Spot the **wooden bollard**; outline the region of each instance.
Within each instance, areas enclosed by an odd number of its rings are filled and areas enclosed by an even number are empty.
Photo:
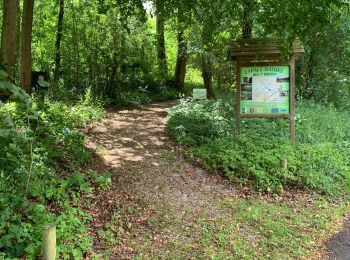
[[[288,167],[288,163],[287,159],[281,159],[280,161],[280,165],[282,169],[287,169]]]
[[[46,260],[55,260],[56,258],[56,227],[54,226],[44,226],[43,233],[43,259]]]

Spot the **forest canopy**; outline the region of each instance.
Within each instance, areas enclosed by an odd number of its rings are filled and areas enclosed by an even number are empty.
[[[40,71],[48,73],[52,91],[57,95],[69,92],[73,98],[90,88],[94,96],[116,105],[124,92],[137,91],[140,87],[158,91],[160,87],[173,88],[183,92],[185,82],[204,82],[210,96],[233,90],[235,67],[228,59],[228,49],[232,39],[278,37],[287,52],[290,42],[299,37],[305,45],[306,52],[298,62],[297,84],[299,97],[332,103],[338,107],[347,106],[344,102],[349,96],[347,69],[349,65],[347,57],[349,50],[347,46],[349,39],[349,3],[343,0],[305,1],[275,1],[261,0],[227,1],[223,0],[210,2],[198,0],[185,1],[181,0],[127,1],[108,0],[90,1],[78,0],[38,1],[4,1],[2,44],[4,64],[11,68],[15,80],[24,88],[28,88],[29,71]]]

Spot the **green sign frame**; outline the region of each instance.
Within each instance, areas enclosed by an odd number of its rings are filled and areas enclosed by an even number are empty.
[[[293,54],[290,58],[289,62],[278,61],[274,62],[262,62],[251,60],[237,60],[236,87],[236,131],[241,132],[241,120],[245,118],[282,118],[289,119],[290,123],[290,137],[293,144],[295,143],[295,63],[297,55]],[[271,95],[267,95],[269,91]]]
[[[240,69],[240,113],[247,115],[290,115],[290,66],[280,66],[242,66]]]

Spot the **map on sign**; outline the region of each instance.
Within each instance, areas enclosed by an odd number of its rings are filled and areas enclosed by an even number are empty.
[[[263,67],[241,67],[241,114],[289,114],[289,105],[290,97],[289,93],[290,89],[290,85],[289,66],[267,66]]]
[[[252,89],[255,89],[252,93],[252,99],[259,102],[268,102],[266,101],[275,102],[281,102],[285,101],[286,96],[284,95],[281,96],[281,93],[283,93],[284,89],[282,85],[280,87],[278,84],[275,77],[254,77],[254,79],[252,85]]]

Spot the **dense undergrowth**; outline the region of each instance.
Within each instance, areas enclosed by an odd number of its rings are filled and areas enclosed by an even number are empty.
[[[88,193],[99,187],[99,183],[109,184],[109,176],[98,176],[93,172],[81,172],[81,166],[91,160],[91,155],[83,145],[83,135],[77,130],[78,126],[99,118],[103,115],[103,109],[99,106],[93,104],[88,96],[73,106],[69,106],[61,102],[46,100],[42,102],[38,102],[12,83],[4,72],[1,72],[0,91],[10,96],[6,103],[0,102],[0,247],[0,258],[11,259],[22,257],[29,259],[37,259],[41,254],[41,240],[43,225],[57,225],[58,255],[60,259],[81,259],[84,254],[91,252],[92,238],[88,236],[86,223],[92,218],[82,210],[82,203],[79,199],[84,193]]]
[[[96,93],[91,89],[87,90],[88,95],[83,96],[79,99],[84,99],[89,98],[89,102],[97,103],[101,103],[105,107],[127,108],[128,107],[139,107],[143,105],[148,104],[155,102],[162,102],[170,100],[174,100],[180,96],[180,92],[172,87],[167,85],[163,85],[158,82],[153,82],[153,84],[149,83],[152,86],[150,87],[145,83],[146,85],[133,86],[128,89],[122,90],[119,92],[112,98],[105,95],[101,95],[101,93]],[[71,90],[67,90],[67,89],[63,83],[52,83],[47,90],[46,88],[45,94],[52,100],[58,100],[63,101],[67,104],[71,104],[76,101],[79,96]],[[79,116],[79,113],[76,115]]]
[[[239,136],[235,132],[235,108],[234,101],[226,98],[217,101],[189,102],[184,102],[170,110],[167,123],[170,133],[182,144],[188,146],[191,156],[199,159],[205,168],[213,172],[220,172],[233,182],[244,185],[253,185],[259,192],[268,192],[281,193],[286,189],[294,189],[313,190],[320,193],[330,195],[336,195],[350,190],[350,120],[348,116],[348,111],[339,111],[331,107],[322,106],[309,101],[300,101],[297,105],[297,141],[294,146],[290,145],[288,120],[278,119],[247,119],[242,122],[242,132]],[[288,159],[288,169],[281,169],[280,164],[280,159]]]
[[[169,88],[159,88],[156,90],[150,91],[141,87],[140,89],[132,91],[125,91],[120,93],[116,99],[117,100],[110,101],[110,105],[118,107],[137,107],[142,105],[151,103],[156,102],[161,102],[176,99],[179,95],[179,91]]]

